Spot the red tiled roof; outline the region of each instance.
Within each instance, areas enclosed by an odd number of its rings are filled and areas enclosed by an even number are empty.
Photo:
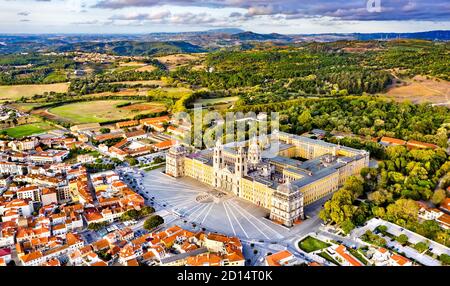
[[[169,141],[165,141],[158,143],[154,144],[153,146],[158,149],[164,149],[169,148],[176,144],[176,141],[174,140],[167,140]]]
[[[269,266],[281,266],[280,261],[289,257],[293,255],[289,252],[290,251],[284,250],[271,255],[270,255],[266,257],[266,261]]]
[[[340,245],[336,248],[336,252],[349,263],[353,266],[362,266],[362,264],[356,259],[352,256],[350,255],[346,252],[346,248],[344,245]]]
[[[159,123],[166,122],[170,120],[170,117],[168,116],[162,116],[160,117],[153,118],[141,119],[140,121],[141,125],[143,123],[151,124],[155,123]]]
[[[434,144],[427,143],[414,140],[410,140],[407,142],[407,146],[410,147],[425,148],[423,149],[429,148],[434,149],[438,148],[438,146]]]
[[[380,142],[389,144],[398,145],[405,145],[406,143],[406,141],[399,139],[388,137],[382,137],[380,141]]]
[[[442,202],[440,207],[448,211],[450,211],[450,198],[447,198]],[[449,188],[450,190],[450,187]]]
[[[408,259],[402,256],[397,254],[393,254],[391,257],[391,259],[395,261],[398,265],[402,266],[410,262]]]

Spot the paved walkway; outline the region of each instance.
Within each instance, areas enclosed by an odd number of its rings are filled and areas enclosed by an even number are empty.
[[[154,197],[154,204],[176,215],[181,219],[173,223],[178,223],[183,227],[193,223],[198,228],[204,228],[228,235],[236,236],[242,239],[269,242],[284,242],[290,240],[319,227],[321,222],[317,215],[323,203],[322,200],[311,206],[306,207],[306,212],[311,218],[290,229],[274,223],[266,218],[270,211],[257,206],[233,195],[223,193],[221,197],[216,195],[222,192],[215,191],[211,188],[192,179],[188,178],[175,179],[163,174],[160,168],[149,172],[145,173],[143,180],[144,189],[143,194],[150,198]]]

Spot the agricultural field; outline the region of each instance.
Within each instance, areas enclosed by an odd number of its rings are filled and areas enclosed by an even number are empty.
[[[127,71],[144,72],[150,72],[155,70],[156,68],[155,66],[147,64],[146,63],[133,61],[134,62],[121,62],[117,68],[113,69],[114,72],[123,72]]]
[[[438,104],[446,103],[450,101],[450,82],[440,79],[435,79],[430,77],[420,76],[416,76],[411,79],[401,80],[401,82],[395,81],[384,96],[392,98],[400,102],[409,101],[417,104],[427,102]]]
[[[18,103],[14,103],[7,105],[22,112],[30,112],[33,108],[38,107],[42,105],[42,103],[27,103],[22,102]]]
[[[55,128],[51,125],[47,123],[43,122],[37,122],[39,123],[34,123],[30,124],[22,125],[4,130],[10,136],[16,138],[20,138],[33,135],[38,134],[54,129]]]
[[[160,91],[168,98],[176,98],[174,99],[180,98],[188,94],[192,93],[192,90],[188,88],[180,87],[169,87],[165,88],[157,89]]]
[[[61,82],[68,81],[68,76],[67,78],[68,72],[69,71],[63,70],[58,70],[51,73],[44,79],[43,78],[43,83],[48,84],[46,83]],[[72,70],[71,72],[73,72]]]
[[[22,97],[30,97],[37,94],[42,94],[45,92],[59,92],[57,93],[67,92],[70,83],[57,83],[55,84],[47,84],[25,85],[18,85],[4,86],[0,86],[0,102],[5,101],[11,101],[19,99]]]
[[[97,122],[99,123],[127,118],[132,118],[140,114],[147,114],[147,113],[164,111],[167,108],[161,103],[145,103],[132,101],[130,106],[118,107],[116,105],[121,105],[131,101],[119,100],[100,100],[98,101],[94,101],[73,103],[49,109],[47,113],[55,118],[74,123],[93,123]]]
[[[176,99],[180,98],[185,95],[192,93],[192,90],[187,88],[181,87],[162,87],[157,89],[153,88],[129,88],[116,92],[104,92],[86,95],[89,96],[101,97],[112,96],[157,96],[162,99],[166,98],[169,99]]]
[[[160,112],[165,110],[165,106],[162,104],[157,103],[153,102],[139,102],[129,105],[119,108],[122,110],[128,110],[132,112],[140,111],[144,111],[149,113],[152,112]]]
[[[194,103],[198,103],[204,105],[215,105],[228,104],[236,102],[239,98],[238,96],[233,96],[235,97],[228,97],[214,98],[200,99],[196,100],[196,102]]]
[[[157,67],[155,67],[151,65],[145,65],[141,67],[140,67],[135,70],[137,72],[151,72],[157,69],[155,68]]]
[[[133,62],[121,62],[120,61],[119,66],[124,67],[122,66],[137,67],[135,68],[140,67],[147,65],[145,63],[136,61],[131,61]]]
[[[185,66],[194,62],[204,59],[205,55],[206,54],[173,54],[175,55],[170,55],[166,56],[158,57],[156,59],[163,64],[169,69],[167,70],[174,70],[180,67]]]
[[[136,85],[152,85],[161,86],[161,87],[168,86],[166,85],[168,84],[161,80],[144,80],[140,81],[126,81],[116,82],[116,84]]]

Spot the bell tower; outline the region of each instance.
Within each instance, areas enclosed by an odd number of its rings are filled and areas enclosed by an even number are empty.
[[[241,178],[247,175],[248,170],[247,169],[247,157],[243,147],[241,145],[238,149],[235,164],[235,174],[240,178]]]
[[[246,176],[248,171],[247,168],[247,155],[242,146],[240,146],[237,151],[235,161],[235,170],[233,178],[233,192],[234,192],[236,196],[240,196],[241,183],[241,179],[245,176]]]
[[[216,145],[213,152],[213,162],[214,182],[214,187],[219,188],[220,186],[220,171],[224,166],[223,149],[223,145],[221,139],[217,140]]]
[[[185,175],[184,168],[184,159],[186,154],[186,150],[183,146],[179,145],[176,145],[171,148],[166,156],[166,174],[167,174],[176,178],[182,177]]]
[[[257,141],[257,137],[255,135],[252,140],[249,147],[248,152],[248,161],[249,165],[251,168],[255,168],[261,161],[261,153],[260,148]]]

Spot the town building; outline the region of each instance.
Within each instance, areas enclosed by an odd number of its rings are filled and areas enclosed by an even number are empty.
[[[292,266],[298,264],[298,260],[294,257],[292,253],[287,250],[284,250],[267,256],[265,260],[265,266]]]

